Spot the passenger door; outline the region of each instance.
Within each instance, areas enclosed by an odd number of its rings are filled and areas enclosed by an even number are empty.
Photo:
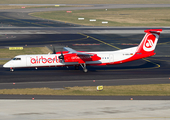
[[[114,59],[113,54],[110,54],[109,57],[109,62],[114,62]]]

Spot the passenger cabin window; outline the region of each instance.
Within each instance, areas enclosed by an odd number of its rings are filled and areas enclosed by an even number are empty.
[[[21,60],[21,58],[13,58],[13,60]]]

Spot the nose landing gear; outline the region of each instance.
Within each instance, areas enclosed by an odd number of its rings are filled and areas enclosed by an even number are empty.
[[[14,70],[11,66],[10,71],[11,72],[15,71]]]

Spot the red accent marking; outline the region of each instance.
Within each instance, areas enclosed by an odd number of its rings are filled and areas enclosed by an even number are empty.
[[[67,54],[65,55],[64,56],[64,61],[67,62],[72,62],[85,63],[87,61],[96,61],[102,59],[95,54],[92,56],[79,55],[75,54]]]

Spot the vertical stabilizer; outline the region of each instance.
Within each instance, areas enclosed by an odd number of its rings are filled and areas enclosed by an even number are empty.
[[[146,33],[143,39],[139,45],[136,52],[138,54],[144,54],[153,53],[157,44],[158,39],[160,34],[161,31],[162,33],[162,29],[151,29],[143,31],[146,32]]]

